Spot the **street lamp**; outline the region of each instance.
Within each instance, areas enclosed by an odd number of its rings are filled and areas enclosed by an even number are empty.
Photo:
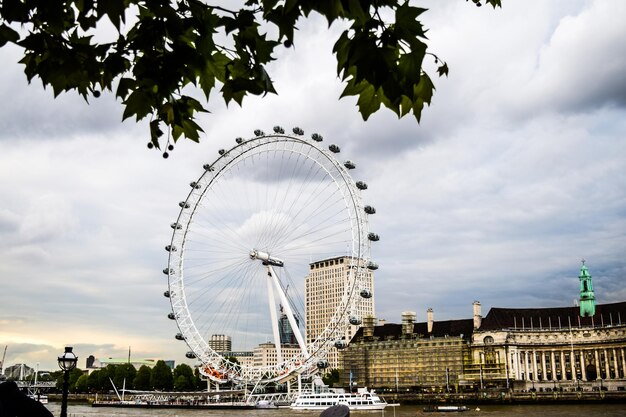
[[[74,349],[71,347],[65,347],[65,351],[63,355],[58,358],[58,364],[60,369],[64,371],[64,376],[62,392],[62,403],[60,417],[67,417],[67,403],[69,383],[69,374],[76,366],[78,358],[72,351]]]

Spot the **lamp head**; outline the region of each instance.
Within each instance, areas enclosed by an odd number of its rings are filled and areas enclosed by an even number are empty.
[[[73,347],[65,347],[65,351],[63,355],[58,358],[58,363],[60,368],[65,371],[70,371],[75,368],[78,360],[77,356],[72,352]]]

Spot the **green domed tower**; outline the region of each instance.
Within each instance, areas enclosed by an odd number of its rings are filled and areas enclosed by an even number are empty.
[[[585,264],[585,260],[583,260],[579,275],[580,287],[580,317],[589,317],[595,315],[595,297],[592,284],[592,278]]]

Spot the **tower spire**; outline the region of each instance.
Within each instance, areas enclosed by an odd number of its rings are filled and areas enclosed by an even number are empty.
[[[592,278],[585,264],[585,260],[583,258],[579,276],[580,286],[580,317],[587,317],[595,315],[595,297],[592,284]]]

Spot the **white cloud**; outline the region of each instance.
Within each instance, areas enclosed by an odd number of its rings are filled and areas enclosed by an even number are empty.
[[[167,161],[148,149],[146,126],[120,122],[121,106],[105,96],[88,106],[75,97],[52,100],[50,91],[42,91],[37,82],[28,88],[18,64],[7,64],[0,68],[0,95],[12,101],[0,117],[3,151],[0,155],[0,272],[4,278],[0,301],[0,345],[33,344],[28,361],[53,364],[65,343],[80,347],[79,355],[124,356],[130,344],[138,356],[183,359],[187,347],[174,339],[176,324],[167,318],[165,250],[178,209],[204,164],[218,158],[217,149],[233,146],[235,136],[250,137],[256,127],[269,132],[275,124],[323,133],[326,144],[337,143],[342,147],[341,158],[357,161],[354,177],[370,184],[363,199],[377,208],[370,227],[382,237],[372,250],[381,267],[376,274],[377,312],[391,322],[399,320],[401,310],[416,310],[421,321],[427,307],[433,307],[437,319],[470,317],[472,300],[479,298],[485,311],[490,307],[568,306],[577,295],[578,262],[584,257],[592,273],[598,302],[623,301],[626,242],[626,121],[624,105],[624,26],[618,21],[624,6],[613,1],[543,1],[505,2],[502,10],[478,9],[464,2],[431,2],[425,17],[433,50],[450,64],[450,77],[434,79],[437,89],[432,106],[424,110],[421,126],[409,117],[399,121],[385,110],[363,123],[352,98],[337,100],[343,87],[336,76],[331,47],[341,27],[329,29],[321,17],[300,25],[295,48],[281,52],[271,71],[280,95],[245,99],[244,108],[223,106],[217,92],[208,107],[214,112],[200,119],[206,134],[200,144],[180,143]],[[16,51],[1,48],[2,62],[16,62]]]

